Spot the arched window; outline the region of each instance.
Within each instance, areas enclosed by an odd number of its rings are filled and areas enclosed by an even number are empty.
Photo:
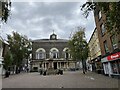
[[[45,59],[46,57],[46,53],[44,49],[42,48],[40,48],[36,50],[36,59]]]
[[[67,48],[64,48],[63,50],[65,60],[66,59],[70,58],[70,56],[69,49]]]
[[[56,48],[52,48],[50,51],[50,58],[59,58],[59,50]]]
[[[68,59],[69,57],[69,55],[68,48],[65,52],[65,58]]]

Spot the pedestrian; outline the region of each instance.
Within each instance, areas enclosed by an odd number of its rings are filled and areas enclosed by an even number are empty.
[[[27,74],[29,72],[29,68],[27,66]]]

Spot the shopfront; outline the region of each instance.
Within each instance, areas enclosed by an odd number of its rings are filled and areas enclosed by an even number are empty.
[[[103,67],[101,61],[101,56],[96,57],[98,58],[93,59],[91,63],[92,65],[92,71],[94,71],[100,74],[102,73],[103,69],[102,70]]]
[[[101,59],[101,61],[103,64],[104,72],[105,74],[110,76],[113,75],[120,75],[120,52],[116,52],[118,53],[113,54]]]
[[[2,63],[3,59],[4,58],[0,57],[0,75],[2,75],[2,71],[3,67]]]

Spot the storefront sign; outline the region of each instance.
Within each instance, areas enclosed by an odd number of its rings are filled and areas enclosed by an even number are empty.
[[[112,60],[115,60],[120,58],[120,52],[113,54],[107,57],[108,62],[109,61]]]
[[[108,62],[107,57],[103,58],[102,57],[101,62]]]

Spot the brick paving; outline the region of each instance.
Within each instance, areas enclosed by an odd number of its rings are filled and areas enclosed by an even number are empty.
[[[39,75],[39,73],[23,73],[16,75],[12,75],[8,78],[6,78],[2,79],[2,87],[5,88],[62,88],[60,87],[69,88],[118,88],[118,79],[113,78],[109,77],[99,74],[94,73],[92,72],[88,72],[84,75],[81,71],[70,72],[66,71],[63,75],[46,75],[48,76]]]

